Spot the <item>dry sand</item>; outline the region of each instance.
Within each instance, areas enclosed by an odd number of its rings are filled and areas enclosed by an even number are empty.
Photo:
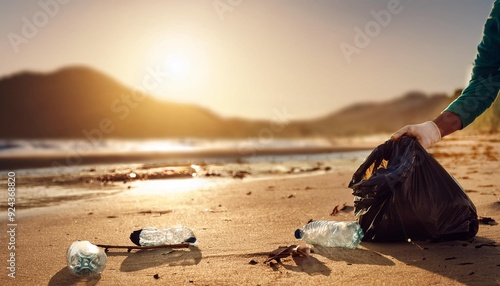
[[[7,247],[5,243],[7,236],[3,230],[0,254],[2,258],[1,285],[294,285],[500,285],[500,250],[497,246],[500,238],[500,226],[481,225],[477,237],[470,241],[394,243],[363,243],[355,250],[316,247],[311,257],[287,258],[272,267],[264,262],[268,253],[280,246],[300,243],[293,236],[294,230],[311,219],[340,220],[355,220],[352,207],[331,217],[332,208],[345,202],[353,206],[351,192],[346,186],[360,162],[353,163],[325,174],[252,180],[221,180],[194,190],[175,189],[176,181],[168,180],[137,182],[132,189],[114,195],[71,202],[58,206],[18,211],[16,238],[16,279],[8,278],[6,269]],[[461,184],[477,207],[478,215],[500,220],[500,140],[486,136],[447,139],[431,150],[439,161]],[[74,240],[88,240],[97,244],[130,245],[129,236],[131,231],[148,226],[166,227],[181,224],[193,228],[198,239],[198,246],[171,252],[163,249],[143,251],[110,250],[106,269],[99,278],[87,280],[73,277],[66,268],[66,249]],[[3,212],[2,224],[6,230],[5,216]],[[255,265],[249,264],[251,260],[258,261]],[[155,188],[161,191],[150,192]],[[479,247],[484,244],[495,245]]]

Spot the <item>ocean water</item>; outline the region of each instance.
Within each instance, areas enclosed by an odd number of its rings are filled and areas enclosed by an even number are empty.
[[[146,195],[145,190],[149,193],[165,193],[183,190],[193,190],[209,186],[239,182],[239,178],[235,174],[241,171],[245,180],[263,179],[278,176],[301,176],[334,172],[353,172],[368,154],[369,150],[337,152],[332,143],[327,140],[317,139],[283,140],[225,140],[172,139],[168,140],[103,140],[95,144],[82,140],[0,140],[0,164],[10,163],[18,159],[44,157],[52,158],[78,155],[85,158],[99,157],[99,160],[79,163],[46,167],[27,167],[16,169],[3,166],[0,182],[4,182],[6,172],[14,170],[19,182],[17,197],[19,206],[28,209],[64,204],[68,202],[115,195],[121,193]],[[192,171],[192,176],[175,177],[159,176],[167,181],[151,178],[155,175],[167,173],[176,169]],[[102,178],[108,176],[122,178],[133,174],[133,177],[149,174],[149,179],[108,181]],[[0,193],[0,208],[6,201],[6,193]],[[284,150],[293,150],[289,152],[258,152],[265,150]],[[201,156],[190,156],[200,152]],[[150,154],[142,157],[137,154]],[[112,161],[118,157],[120,161]],[[177,153],[182,156],[173,156]]]
[[[326,160],[336,158],[358,158],[366,155],[366,151],[346,152],[334,152],[334,144],[327,139],[287,139],[265,140],[254,139],[236,140],[212,140],[187,138],[186,139],[116,140],[101,140],[94,142],[86,140],[0,140],[0,169],[9,170],[8,164],[15,165],[18,159],[26,161],[19,167],[13,169],[28,169],[32,173],[39,169],[41,164],[30,165],[30,160],[46,160],[42,169],[50,169],[55,172],[68,171],[86,165],[115,164],[167,164],[176,165],[203,164],[252,163],[267,163],[293,161]],[[50,158],[55,158],[52,162]],[[45,172],[49,170],[41,170]]]
[[[327,139],[260,140],[256,139],[238,140],[220,140],[192,139],[189,138],[185,139],[160,139],[138,140],[116,140],[112,139],[95,141],[85,140],[59,140],[55,139],[35,140],[17,140],[13,139],[9,140],[4,139],[0,140],[0,156],[24,154],[35,155],[76,153],[82,154],[119,152],[123,153],[134,152],[164,152],[187,151],[212,150],[240,150],[243,152],[248,152],[252,150],[258,150],[274,148],[307,148],[328,147],[332,145]]]

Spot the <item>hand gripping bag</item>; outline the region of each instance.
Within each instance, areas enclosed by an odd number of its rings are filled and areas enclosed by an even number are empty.
[[[365,161],[353,175],[349,188],[353,189],[355,214],[365,234],[363,241],[397,241],[409,239],[438,241],[459,239],[468,239],[474,237],[478,230],[478,220],[475,206],[458,183],[414,138],[404,137],[397,141],[388,140],[383,144],[374,149]]]

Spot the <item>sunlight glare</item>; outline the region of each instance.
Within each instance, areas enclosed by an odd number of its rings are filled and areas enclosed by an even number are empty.
[[[184,102],[196,102],[206,94],[209,85],[208,58],[206,52],[205,43],[196,37],[185,34],[167,36],[151,46],[150,50],[145,54],[147,67],[148,65],[153,70],[158,70],[167,75],[160,81],[158,86],[150,93],[160,99]]]
[[[165,63],[165,68],[168,72],[170,77],[174,79],[181,79],[186,77],[189,73],[190,69],[190,65],[189,60],[184,54],[178,53],[173,53],[169,55],[168,55],[166,60]]]
[[[182,179],[153,180],[141,181],[136,181],[131,184],[132,189],[127,192],[128,195],[136,195],[140,196],[149,195],[170,195],[179,193],[183,193],[193,191],[204,189],[208,189],[212,188],[216,186],[219,187],[228,184],[228,180],[218,180],[216,181],[207,179],[197,178],[186,178]]]

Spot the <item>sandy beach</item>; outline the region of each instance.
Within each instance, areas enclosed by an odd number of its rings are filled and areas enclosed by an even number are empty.
[[[236,178],[184,179],[149,180],[113,183],[114,187],[107,195],[96,195],[35,208],[17,208],[15,237],[16,279],[9,278],[6,260],[9,254],[6,243],[8,239],[6,213],[2,208],[1,279],[1,285],[298,285],[500,285],[500,226],[481,224],[477,236],[470,241],[453,241],[436,243],[419,241],[395,243],[363,243],[355,250],[335,248],[314,247],[311,257],[291,257],[283,259],[281,263],[264,263],[271,251],[282,246],[302,243],[294,238],[294,230],[311,220],[355,221],[351,191],[347,186],[353,173],[363,160],[341,160],[338,165],[307,172],[269,176]],[[500,141],[497,136],[462,136],[447,138],[429,151],[457,179],[476,206],[479,216],[500,220]],[[198,239],[198,245],[188,249],[131,251],[111,249],[108,253],[107,266],[101,276],[93,279],[85,279],[72,276],[66,267],[66,250],[74,240],[88,240],[96,244],[132,245],[128,238],[132,231],[149,226],[165,227],[182,224],[193,229]],[[335,215],[330,215],[335,206],[346,203],[346,208]],[[18,176],[17,193],[23,193],[23,176]]]

